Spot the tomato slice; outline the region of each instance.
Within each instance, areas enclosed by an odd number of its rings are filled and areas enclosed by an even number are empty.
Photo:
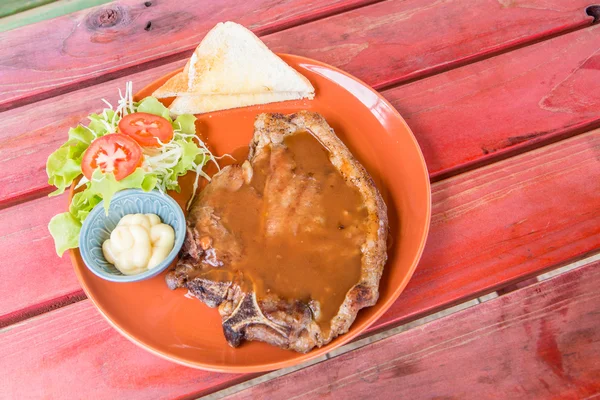
[[[146,147],[161,147],[160,142],[165,143],[169,142],[173,137],[174,132],[171,123],[163,117],[147,113],[139,112],[128,115],[121,119],[118,126],[120,133],[127,135],[134,139],[139,145]]]
[[[141,166],[143,159],[141,146],[132,139],[126,135],[114,133],[103,136],[93,141],[83,155],[82,160],[82,170],[87,179],[91,179],[93,172],[99,167],[102,173],[110,172],[114,173],[116,180],[120,180],[128,176],[135,171],[137,167]]]

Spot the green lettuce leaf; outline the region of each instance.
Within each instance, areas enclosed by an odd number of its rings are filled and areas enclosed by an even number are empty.
[[[51,193],[50,196],[54,196],[63,193],[66,188],[70,186],[75,179],[82,174],[81,167],[81,162],[83,154],[90,144],[101,132],[94,133],[89,129],[81,125],[70,129],[68,133],[69,140],[49,156],[47,161],[46,170],[48,177],[48,183],[58,189]]]
[[[203,150],[198,147],[195,142],[180,139],[175,141],[180,147],[181,145],[182,153],[181,157],[178,162],[172,169],[174,174],[178,176],[184,175],[188,171],[194,169],[193,164],[199,154],[203,154]]]
[[[120,116],[118,115],[115,116],[115,112],[110,109],[106,109],[100,114],[92,114],[88,117],[90,121],[88,128],[94,132],[97,137],[103,136],[110,133],[115,133]]]
[[[137,112],[143,112],[161,116],[169,121],[171,121],[169,109],[163,105],[159,100],[153,97],[145,97],[139,104],[137,108]]]
[[[178,116],[175,120],[172,125],[175,130],[179,130],[183,133],[188,134],[196,134],[195,122],[197,118],[193,115],[189,114],[183,114]]]
[[[89,129],[79,124],[78,126],[69,130],[68,135],[69,139],[66,144],[82,147],[85,145],[86,149],[96,137],[93,132]]]
[[[48,177],[48,183],[58,188],[54,192],[50,193],[50,196],[54,196],[63,193],[66,188],[70,186],[74,179],[75,179],[82,174],[81,167],[81,155],[85,149],[80,146],[73,146],[65,144],[49,156],[47,161],[46,170]]]
[[[69,212],[76,218],[81,222],[83,222],[89,213],[102,199],[101,197],[91,191],[86,189],[74,195],[69,208]]]
[[[133,173],[119,181],[116,180],[113,173],[108,173],[104,174],[97,169],[92,176],[92,178],[86,191],[90,191],[92,195],[98,196],[102,198],[105,211],[108,212],[112,198],[118,191],[126,189],[137,188],[146,191],[151,191],[156,186],[157,180],[156,176],[150,173],[146,173],[143,169],[138,168]]]
[[[72,248],[77,248],[79,245],[79,235],[82,223],[74,217],[69,211],[55,216],[50,220],[48,227],[51,234],[54,239],[56,252],[61,257],[65,251]]]

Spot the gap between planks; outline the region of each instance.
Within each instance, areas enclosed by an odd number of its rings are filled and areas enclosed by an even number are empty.
[[[518,156],[531,151],[545,147],[576,136],[581,135],[594,130],[600,128],[600,119],[577,127],[568,127],[550,137],[546,137],[514,146],[509,149],[498,154],[492,153],[473,162],[468,162],[455,168],[450,168],[439,173],[436,172],[430,173],[430,183],[435,183],[455,177],[460,174],[467,173],[476,169],[484,167]],[[48,196],[53,191],[53,187],[48,186],[43,189],[34,189],[28,192],[22,193],[17,196],[6,201],[0,201],[0,211],[5,209]]]
[[[55,298],[43,302],[11,313],[3,316],[0,320],[0,329],[4,328],[40,315],[87,299],[87,297],[81,289],[80,290]]]
[[[487,294],[481,294],[475,298],[459,304],[451,304],[443,309],[435,311],[431,314],[426,315],[417,321],[423,320],[439,314],[441,316],[457,307],[456,311],[460,310],[463,305],[476,301],[478,304],[522,288],[553,277],[569,271],[578,267],[600,259],[600,248],[597,248],[589,253],[581,255],[551,266],[542,273],[534,276],[525,276],[517,281],[512,282],[505,286]],[[43,314],[87,299],[85,294],[82,289],[63,295],[26,308],[15,311],[0,318],[0,329],[19,323]],[[387,326],[381,329],[366,334],[372,336],[385,333],[389,329],[396,329],[393,324],[391,328]],[[314,361],[303,366],[311,365],[319,361]],[[412,324],[416,321],[410,321],[404,325]],[[326,355],[322,357],[330,358]]]
[[[52,309],[59,308],[68,304],[72,304],[85,299],[83,292],[74,284],[72,291],[41,303],[33,304],[29,307],[5,314],[0,321],[0,326],[5,326],[29,319],[32,317],[42,314]],[[488,285],[487,288],[481,288],[470,294],[468,298],[475,296],[480,296],[491,290],[497,290],[507,286],[511,286],[529,279],[538,275],[580,260],[590,254],[594,253],[599,250],[596,243],[589,247],[587,252],[568,256],[543,268],[539,268],[531,274],[522,274],[517,276],[511,280],[504,280],[502,286],[496,285]],[[446,302],[444,306],[424,310],[418,314],[414,314],[412,318],[406,318],[401,322],[406,322],[414,318],[440,311],[444,308],[455,305],[466,297],[462,297],[450,302]],[[379,329],[385,329],[402,321],[388,321],[388,325]],[[486,179],[484,174],[480,179]],[[373,334],[375,330],[371,330],[370,334]],[[437,223],[434,218],[433,224]]]
[[[591,116],[597,108],[589,105],[593,97],[577,87],[574,103],[584,104],[569,118],[555,111],[539,106],[536,96],[551,95],[554,90],[546,81],[552,81],[551,74],[545,73],[537,82],[534,76],[541,60],[550,59],[541,63],[555,69],[570,82],[586,82],[593,85],[593,69],[575,65],[575,59],[564,58],[569,52],[578,54],[577,61],[590,54],[597,48],[591,38],[600,30],[591,27],[509,53],[394,89],[382,92],[404,116],[420,142],[434,182],[468,171],[600,126],[600,120]],[[7,183],[0,192],[0,209],[38,198],[51,190],[43,177],[43,168],[51,140],[58,139],[52,130],[66,129],[93,110],[83,111],[89,107],[71,109],[63,104],[75,104],[74,100],[86,95],[100,98],[99,94],[107,94],[106,88],[128,79],[148,83],[153,78],[182,65],[182,60],[150,70],[146,70],[109,82],[73,92],[11,111],[6,114],[9,126],[16,121],[19,114],[30,115],[40,106],[45,110],[57,106],[59,119],[55,125],[52,114],[41,112],[42,122],[25,131],[15,126],[16,131],[0,143],[0,153],[6,154],[1,161],[12,171],[16,171],[6,162],[17,157],[20,150],[26,154],[37,153],[19,170],[33,179],[24,179],[18,174],[9,171],[0,181]],[[394,42],[387,39],[381,40],[390,36],[390,27],[383,29],[380,15],[387,7],[387,3],[379,3],[355,12],[344,13],[325,20],[299,26],[285,34],[268,35],[265,39],[276,51],[291,52],[296,48],[300,54],[318,59],[329,40],[315,42],[314,31],[321,27],[325,31],[332,30],[331,37],[338,49],[356,42],[356,37],[334,39],[345,30],[340,23],[345,21],[352,27],[348,32],[355,32],[363,24],[361,15],[371,15],[379,24],[365,25],[370,38],[364,44],[367,49],[377,47],[390,58],[397,50],[385,51]],[[433,60],[404,64],[402,58],[413,61],[420,53],[406,53],[397,61],[383,61],[379,76],[376,65],[365,60],[371,58],[373,49],[362,56],[346,59],[335,51],[326,53],[324,61],[346,69],[375,86],[400,76],[411,76],[450,60],[459,60],[473,54],[474,48],[468,46],[454,54],[440,54]],[[489,111],[490,128],[483,128],[484,120],[470,115],[466,110],[474,104],[487,105],[481,93],[486,93],[498,103],[507,100],[498,87],[502,87],[523,99],[528,112],[534,112],[535,117],[524,118],[531,122],[529,130],[518,124],[513,135],[498,126],[504,125],[505,119],[497,119],[503,112]],[[446,117],[460,117],[462,129],[472,128],[480,132],[463,134],[455,129],[449,136],[459,135],[467,146],[458,151],[452,149],[453,143],[447,140],[429,140],[430,136],[447,128],[434,121],[445,120],[435,114],[446,112]],[[567,22],[573,19],[579,24],[583,22],[580,14],[585,5],[579,3],[561,15],[560,21],[537,28],[539,24],[526,25],[527,29],[534,29],[538,36],[551,33],[574,24]],[[517,33],[497,36],[493,31],[485,31],[482,37],[493,36],[483,48],[488,49],[502,47],[518,41],[520,37],[532,38],[522,27]],[[523,91],[516,90],[511,81],[519,78],[523,73],[536,82]],[[433,103],[429,109],[422,104],[424,99],[415,88],[420,88]],[[393,15],[399,18],[407,12],[406,7],[396,4]],[[437,51],[460,45],[455,39],[436,47]],[[454,98],[455,93],[447,87],[456,87],[464,96],[459,96],[459,101],[446,101],[441,98]],[[399,23],[390,25],[408,34],[413,26]],[[420,10],[416,25],[431,17],[429,12]],[[498,86],[490,84],[489,75],[500,74]],[[510,112],[519,112],[508,107],[504,113],[511,123],[520,121],[510,117]],[[446,9],[445,13],[456,19],[459,10]],[[473,80],[482,81],[479,90],[472,90]],[[537,11],[528,18],[541,22]],[[504,71],[519,70],[508,77],[503,77]],[[501,18],[511,21],[513,17],[509,14]],[[561,63],[561,57],[566,67],[551,64]],[[436,46],[428,38],[427,46]],[[359,0],[337,0],[346,3]],[[553,44],[557,44],[558,50],[552,51]],[[538,82],[544,90],[536,90]],[[401,69],[394,73],[394,65]],[[514,62],[524,57],[523,63]],[[520,68],[530,64],[533,68]],[[446,86],[445,79],[453,83]],[[417,12],[408,6],[408,11]],[[373,72],[377,77],[369,78]],[[20,165],[24,161],[14,160]]]
[[[568,34],[583,29],[590,27],[598,22],[595,17],[587,12],[593,5],[581,11],[592,17],[592,21],[583,21],[579,24],[547,34],[543,35],[532,36],[529,40],[522,42],[518,42],[518,38],[514,39],[515,44],[509,45],[506,47],[495,50],[492,49],[478,54],[465,57],[462,59],[458,59],[447,64],[438,66],[416,74],[401,78],[388,81],[378,85],[372,86],[379,91],[383,91],[391,89],[423,79],[444,73],[448,71],[486,60],[507,53]]]
[[[184,50],[148,61],[137,64],[109,73],[96,77],[80,81],[41,93],[9,102],[5,104],[0,104],[0,113],[6,111],[60,95],[76,90],[92,86],[138,72],[143,69],[148,69],[153,68],[190,57],[195,47],[191,47]],[[312,15],[301,17],[297,19],[286,22],[282,22],[272,27],[258,28],[254,33],[259,37],[290,29],[305,24],[317,21],[340,14],[372,5],[387,0],[365,0],[360,2],[326,8]],[[96,8],[111,6],[112,2]],[[39,23],[47,22],[46,20]]]
[[[569,127],[557,132],[552,137],[544,137],[539,140],[535,140],[512,146],[509,150],[504,151],[500,153],[491,153],[473,162],[468,162],[455,168],[450,168],[443,171],[430,173],[430,183],[436,183],[479,168],[488,166],[523,154],[527,152],[545,147],[559,142],[594,130],[600,128],[600,119],[577,127]],[[22,193],[17,196],[6,201],[0,201],[0,211],[5,209],[48,196],[53,191],[53,187],[48,186],[43,189],[33,189],[28,192]]]
[[[358,348],[393,335],[424,324],[467,308],[499,297],[498,291],[493,291],[462,303],[456,304],[409,322],[380,331],[375,331],[367,337],[361,337],[357,340],[341,347],[316,359],[300,365],[272,372],[238,385],[244,385],[250,382],[254,383],[238,390],[258,384],[278,376],[284,375]],[[0,332],[17,324],[46,313],[87,299],[85,293],[81,290],[39,304],[35,306],[6,315],[0,322]],[[557,264],[544,273],[531,278],[525,278],[518,282],[531,281],[528,285],[518,287],[520,288],[552,278],[593,262],[600,261],[600,252],[583,258],[573,259],[561,264]],[[509,290],[502,294],[508,293],[513,290]],[[508,286],[515,286],[517,282]],[[222,392],[215,392],[212,396]],[[226,395],[236,393],[232,392]]]
[[[467,172],[515,157],[531,151],[545,147],[576,136],[581,135],[594,130],[600,128],[600,119],[577,126],[570,126],[563,129],[554,131],[553,135],[548,137],[542,137],[538,140],[525,141],[500,152],[493,152],[472,162],[467,162],[457,167],[453,167],[439,172],[434,172],[430,174],[430,179],[431,183],[439,182]],[[0,211],[3,207],[0,204]]]
[[[467,301],[413,321],[355,341],[340,347],[316,359],[296,366],[274,371],[250,380],[238,384],[214,393],[201,397],[204,400],[219,400],[232,395],[241,391],[291,373],[336,357],[409,330],[414,329],[438,319],[451,315],[482,303],[499,297],[496,291],[487,295]],[[586,258],[537,276],[532,284],[536,283],[559,276],[573,270],[595,262],[600,260],[600,252]]]
[[[511,43],[496,49],[492,48],[477,54],[467,56],[433,68],[374,85],[373,88],[379,91],[390,89],[422,79],[433,76],[525,47],[561,36],[590,26],[598,22],[596,6],[589,6],[581,10],[582,13],[589,16],[589,18],[569,27],[557,29],[553,32],[535,35],[524,41],[517,38]],[[130,66],[122,69],[89,79],[80,81],[44,92],[35,94],[0,105],[0,112],[6,111],[77,90],[95,85],[125,76],[141,70],[153,68],[189,57],[194,48],[191,47],[182,51]],[[292,28],[383,2],[388,0],[366,0],[355,4],[348,4],[323,10],[319,13],[280,24],[274,27],[266,27],[262,29],[257,29],[255,33],[260,37],[269,35],[273,33],[285,31]]]

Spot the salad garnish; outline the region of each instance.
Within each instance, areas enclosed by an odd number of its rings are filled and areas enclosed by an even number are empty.
[[[67,141],[48,157],[46,168],[49,184],[57,188],[49,196],[60,195],[75,181],[77,188],[84,187],[74,195],[68,211],[54,216],[49,223],[49,229],[54,241],[57,254],[61,257],[65,250],[79,247],[79,234],[83,222],[91,210],[102,200],[107,213],[114,194],[123,189],[136,188],[146,191],[157,189],[163,194],[170,190],[180,192],[178,178],[191,171],[196,174],[192,196],[187,205],[189,209],[197,188],[200,177],[211,179],[202,169],[210,161],[218,165],[215,158],[196,134],[195,123],[196,117],[190,114],[181,114],[173,121],[168,109],[155,97],[147,97],[138,102],[133,101],[132,82],[127,82],[124,96],[119,88],[119,98],[116,110],[106,99],[101,100],[109,107],[97,114],[92,114],[87,118],[91,121],[87,126],[83,124],[69,130]]]

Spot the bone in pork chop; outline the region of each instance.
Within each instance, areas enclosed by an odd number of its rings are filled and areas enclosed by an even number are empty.
[[[199,195],[190,211],[186,240],[177,267],[167,275],[167,284],[172,289],[183,287],[210,307],[219,307],[225,336],[231,346],[236,347],[244,340],[259,340],[284,348],[304,352],[323,345],[347,331],[361,308],[373,305],[377,301],[379,282],[386,259],[387,218],[386,207],[371,178],[319,114],[303,111],[292,115],[262,114],[257,117],[248,160],[241,165],[227,166],[219,172]]]

